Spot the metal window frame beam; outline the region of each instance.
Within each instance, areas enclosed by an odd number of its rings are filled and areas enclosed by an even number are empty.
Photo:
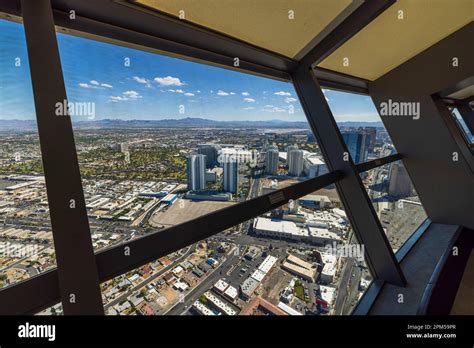
[[[378,0],[374,1],[366,1],[360,6],[317,45],[302,58],[299,62],[299,66],[310,67],[314,67],[331,54],[365,27],[388,8],[396,2],[396,0]]]
[[[378,167],[387,164],[400,160],[403,158],[402,154],[398,153],[381,158],[362,163],[356,165],[356,169],[358,173],[361,173]]]
[[[343,179],[336,184],[338,192],[359,243],[365,246],[367,264],[375,278],[400,286],[405,286],[406,281],[371,202],[359,176],[359,172],[349,155],[349,160],[343,160],[349,153],[313,70],[309,67],[304,65],[292,74],[293,82],[302,106],[312,130],[315,135],[330,170],[340,170],[345,174]]]
[[[345,92],[349,92],[357,94],[365,95],[369,95],[368,84],[369,86],[369,81],[364,79],[345,74],[322,68],[318,67],[314,67],[313,69],[317,78],[319,82],[322,87]]]
[[[57,265],[58,265],[57,278],[65,314],[104,314],[97,270],[89,227],[71,120],[66,109],[64,115],[56,115],[56,104],[67,100],[66,91],[61,66],[50,0],[22,0],[22,11],[36,113],[49,208]],[[36,291],[43,290],[39,287]]]
[[[99,252],[95,256],[100,282],[106,281],[192,244],[221,232],[229,228],[245,222],[262,214],[285,204],[290,200],[294,200],[344,179],[342,171],[333,171],[323,175],[252,199],[233,206],[227,207],[166,229]],[[1,290],[0,291],[0,315],[34,314],[51,306],[60,301],[60,294],[58,284],[58,269],[54,269]],[[125,248],[129,248],[129,253],[125,254]]]
[[[470,141],[467,137],[467,135],[457,119],[452,114],[445,102],[439,95],[440,94],[436,93],[430,96],[431,101],[450,132],[455,142],[459,148],[459,154],[466,160],[461,162],[465,168],[467,172],[474,173],[474,157],[473,155]],[[458,110],[461,114],[462,107],[458,106]]]

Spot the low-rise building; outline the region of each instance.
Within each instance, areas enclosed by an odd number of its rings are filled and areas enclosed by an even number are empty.
[[[225,315],[236,315],[237,313],[231,306],[210,292],[208,290],[204,295],[207,299],[210,304]]]
[[[253,260],[259,256],[261,255],[261,249],[257,247],[253,246],[250,246],[247,252],[244,256],[247,260]]]
[[[233,302],[235,301],[238,296],[238,292],[237,288],[236,288],[231,285],[230,284],[226,290],[225,289],[224,295],[226,298]]]
[[[193,303],[192,307],[198,314],[207,316],[211,316],[216,315],[214,312],[205,305],[198,300]]]
[[[327,309],[329,310],[332,306],[334,302],[335,297],[335,293],[336,289],[333,287],[328,286],[320,285],[320,289],[321,297],[322,300],[327,303]]]
[[[240,286],[240,290],[242,297],[246,300],[250,298],[259,284],[259,281],[258,281],[251,277],[248,277]]]
[[[323,265],[320,278],[322,283],[327,284],[329,284],[333,282],[335,275],[337,267],[337,257],[334,255],[329,254],[325,253],[320,253]]]
[[[224,293],[224,291],[228,288],[229,284],[222,279],[220,279],[214,284],[213,288],[216,292],[220,293]]]
[[[286,304],[282,302],[279,302],[278,307],[279,308],[285,312],[289,315],[301,315],[303,314],[299,312],[292,308]]]
[[[316,266],[299,258],[295,256],[290,254],[282,265],[281,268],[306,280],[312,282],[314,282],[316,278],[317,272]]]

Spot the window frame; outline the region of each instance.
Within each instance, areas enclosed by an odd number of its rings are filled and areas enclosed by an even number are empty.
[[[293,82],[311,128],[323,150],[330,172],[315,178],[241,203],[129,242],[125,245],[138,249],[136,259],[123,259],[123,245],[118,245],[97,253],[93,258],[97,266],[98,280],[102,282],[207,237],[211,236],[239,223],[243,222],[323,187],[335,183],[345,209],[349,216],[356,237],[362,243],[369,238],[377,237],[378,252],[375,248],[366,249],[366,261],[375,280],[393,282],[403,286],[405,282],[398,263],[384,235],[375,212],[363,218],[359,206],[368,211],[373,208],[369,200],[360,193],[357,198],[350,198],[352,190],[366,192],[359,177],[359,172],[403,158],[400,154],[386,157],[355,166],[351,161],[342,167],[330,161],[343,149],[347,150],[327,104],[322,94],[321,85],[365,94],[367,83],[361,79],[350,78],[342,74],[325,72],[312,67],[392,4],[392,0],[365,3],[327,38],[315,46],[306,56],[297,61],[237,41],[225,47],[226,54],[216,48],[222,38],[216,34],[208,36],[211,42],[208,50],[156,37],[146,33],[134,31],[79,16],[73,21],[69,20],[68,11],[52,10],[50,1],[21,2],[22,6],[29,3],[29,11],[39,9],[34,15],[42,21],[35,21],[33,16],[25,16],[23,20],[30,28],[30,37],[34,27],[37,37],[54,32],[54,41],[50,36],[51,44],[57,44],[54,28],[55,24],[71,33],[86,32],[90,35],[147,49],[164,51],[182,58],[276,79]],[[65,270],[58,262],[58,268],[0,290],[0,302],[1,314],[33,314],[60,301],[67,301],[67,293],[59,285]],[[19,1],[1,2],[0,10],[22,16]],[[329,141],[316,131],[322,122],[324,128],[337,135],[335,141]],[[61,94],[66,94],[62,73],[60,78],[54,81],[52,86]],[[189,231],[187,239],[173,242],[169,237],[177,231]],[[33,52],[33,42],[27,39],[30,62],[40,63],[37,53]],[[237,70],[233,65],[235,54],[242,51],[248,59],[242,59]],[[45,124],[39,131],[40,141],[44,147],[49,125]],[[45,173],[47,184],[56,189],[61,186],[53,178]],[[80,177],[75,194],[84,198]],[[38,86],[43,84],[49,76],[43,75],[35,79]],[[72,130],[64,135],[64,141],[74,141]],[[367,217],[374,228],[364,230],[363,225]],[[79,313],[91,314],[91,307],[85,306]],[[81,221],[87,221],[87,213],[81,208]],[[83,224],[81,233],[90,235],[88,226]],[[205,233],[193,234],[200,226],[207,229]],[[316,120],[315,111],[320,108],[325,111]],[[77,151],[72,151],[67,155],[72,159],[77,158]],[[312,103],[305,102],[305,95],[314,98]],[[34,89],[35,99],[41,98],[41,93]],[[184,28],[180,35],[196,28]],[[134,21],[142,16],[134,12]],[[60,61],[55,63],[56,69],[61,69]],[[65,314],[78,314],[69,310],[65,310]],[[49,14],[45,20],[40,14]],[[43,161],[48,154],[42,152]],[[50,162],[58,159],[49,157]],[[350,182],[343,183],[350,176]],[[18,298],[25,299],[20,304]]]

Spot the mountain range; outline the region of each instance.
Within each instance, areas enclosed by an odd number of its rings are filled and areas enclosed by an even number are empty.
[[[180,119],[142,120],[127,120],[107,119],[80,121],[73,122],[74,129],[98,129],[103,128],[107,129],[114,128],[177,128],[181,127],[192,128],[265,128],[294,128],[309,129],[309,124],[305,121],[288,121],[278,120],[256,121],[221,121],[202,118],[184,118]],[[33,130],[37,129],[36,120],[0,120],[0,131],[6,131],[17,130],[24,131]],[[349,121],[337,123],[341,127],[383,127],[382,122],[365,122]]]

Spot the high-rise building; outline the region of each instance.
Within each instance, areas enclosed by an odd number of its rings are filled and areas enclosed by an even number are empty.
[[[206,168],[210,168],[214,166],[217,162],[217,155],[218,151],[217,150],[216,145],[210,144],[199,144],[198,147],[198,154],[201,154],[206,156]]]
[[[267,174],[274,175],[278,174],[279,154],[278,148],[277,147],[273,145],[274,146],[270,146],[266,154],[266,159],[265,170]]]
[[[129,147],[127,143],[120,143],[120,149],[121,153],[124,153],[129,152]]]
[[[305,175],[309,178],[313,178],[324,174],[328,172],[328,170],[327,166],[324,161],[323,161],[319,155],[313,153],[309,153],[309,154],[304,156],[303,167],[303,171]]]
[[[287,163],[287,167],[290,168],[291,166],[290,160],[291,160],[290,156],[290,152],[293,150],[297,150],[298,148],[298,146],[296,145],[289,145],[287,148],[287,154],[286,159]]]
[[[390,167],[389,178],[389,186],[388,191],[389,195],[399,198],[408,197],[413,194],[413,186],[409,176],[405,168],[402,164],[398,163],[392,163]]]
[[[233,157],[229,156],[224,158],[222,163],[223,169],[223,187],[224,191],[233,193],[237,193],[239,183],[238,176],[238,162]]]
[[[370,142],[370,138],[369,134],[363,131],[352,131],[348,132],[341,133],[346,144],[350,154],[355,164],[366,162],[368,157],[369,148]]]
[[[376,140],[377,129],[374,127],[367,127],[363,129],[368,135],[370,139],[369,141],[369,145],[368,149],[369,153],[372,152],[373,152],[375,146]]]
[[[206,156],[201,154],[196,155],[190,155],[187,159],[187,182],[189,191],[195,191],[204,190],[206,187],[205,173],[206,165]]]
[[[290,151],[289,152],[288,156],[289,168],[289,174],[293,176],[299,176],[302,174],[303,170],[303,154],[304,154],[302,150],[294,149]]]

